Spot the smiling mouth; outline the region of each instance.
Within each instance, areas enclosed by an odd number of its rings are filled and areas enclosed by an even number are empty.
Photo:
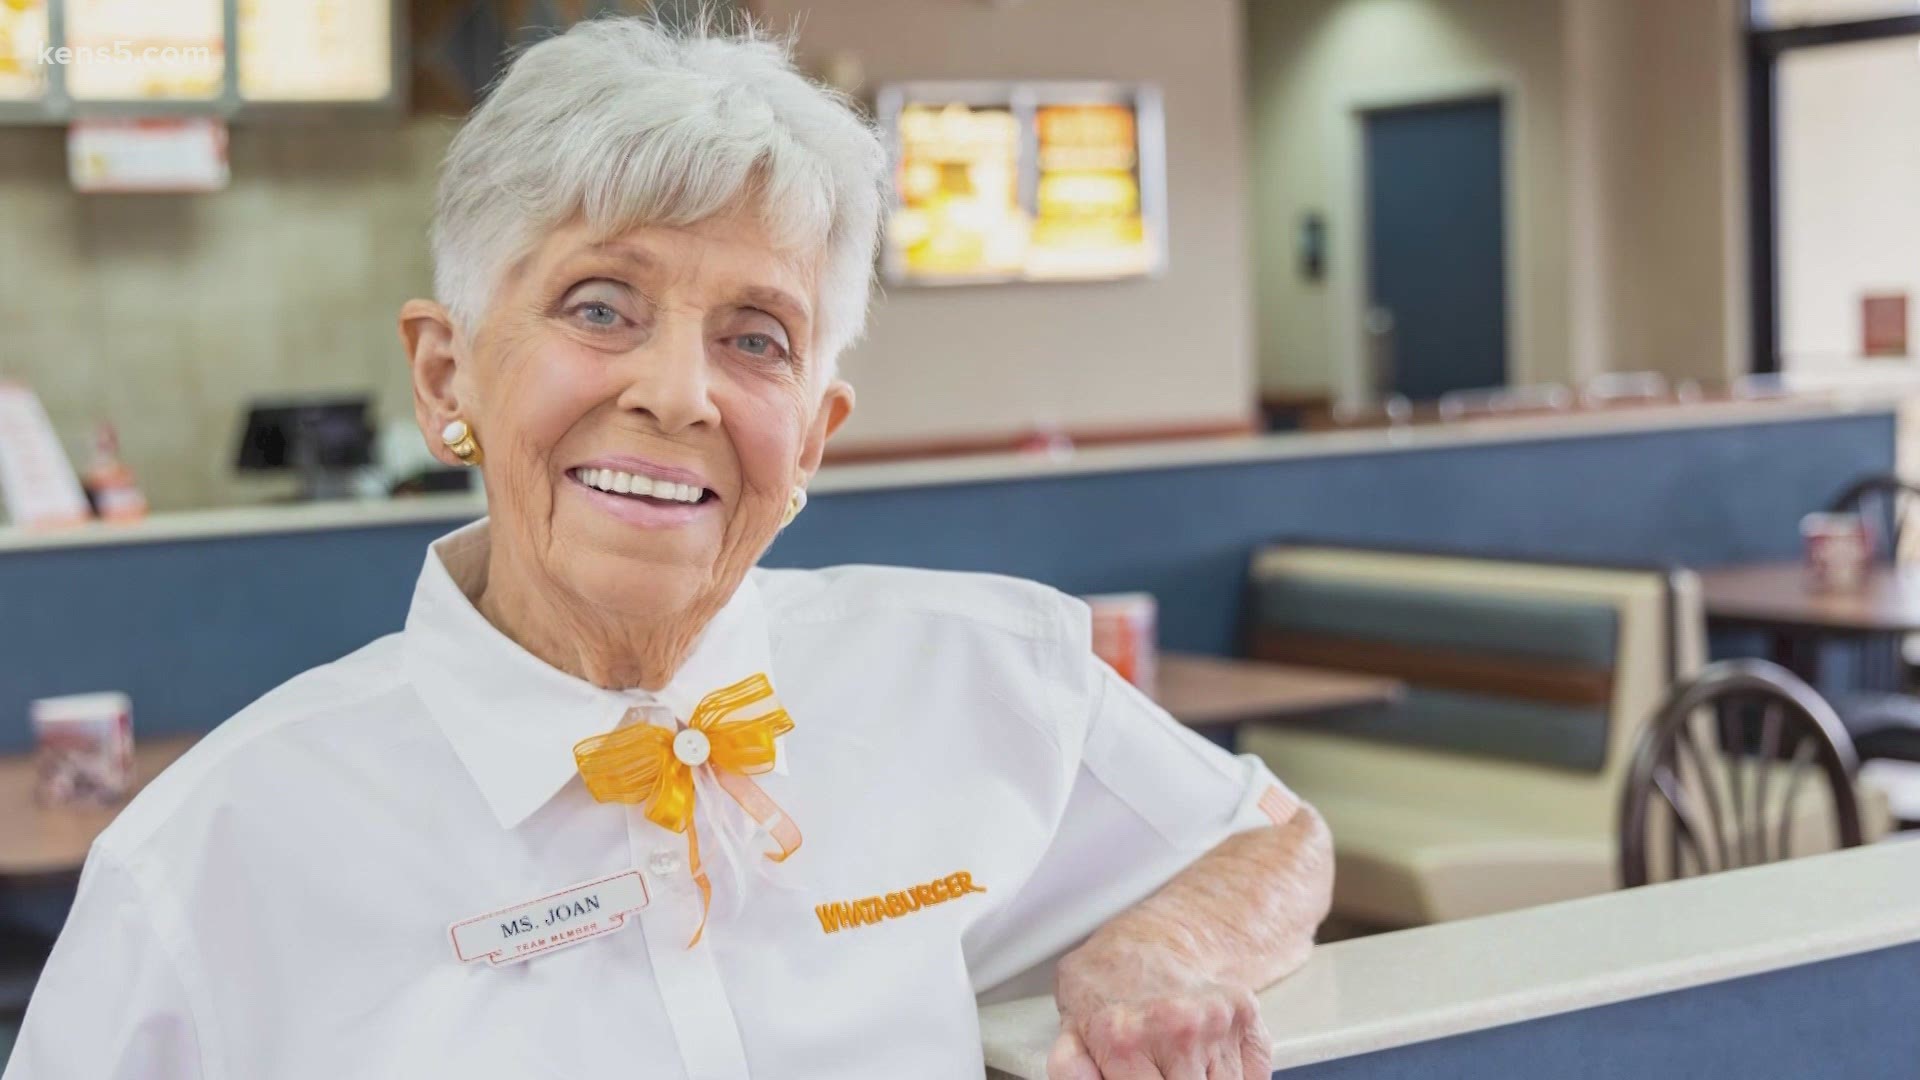
[[[658,505],[694,505],[715,500],[719,497],[708,488],[653,479],[644,475],[603,468],[577,468],[568,471],[567,475],[576,482],[600,492]]]

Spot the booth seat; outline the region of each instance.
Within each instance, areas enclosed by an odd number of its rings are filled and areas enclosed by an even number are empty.
[[[1245,648],[1255,657],[1393,675],[1409,685],[1403,701],[1380,709],[1243,733],[1243,743],[1326,815],[1337,847],[1335,915],[1361,925],[1404,928],[1606,892],[1616,886],[1616,820],[1620,786],[1635,738],[1674,680],[1704,662],[1704,622],[1697,579],[1691,573],[1660,567],[1580,565],[1336,547],[1276,545],[1257,551],[1251,565]]]
[[[1334,914],[1349,924],[1375,928],[1406,927],[1494,913],[1609,891],[1618,886],[1618,807],[1634,743],[1673,683],[1705,662],[1705,624],[1697,576],[1665,567],[1591,565],[1323,546],[1272,545],[1252,557],[1244,634],[1250,656],[1394,676],[1409,686],[1401,702],[1376,709],[1243,732],[1242,742],[1323,813],[1333,830],[1337,855]],[[1833,847],[1831,800],[1809,797],[1798,806],[1793,831],[1797,854]],[[1867,836],[1884,836],[1890,821],[1884,797],[1861,791]]]

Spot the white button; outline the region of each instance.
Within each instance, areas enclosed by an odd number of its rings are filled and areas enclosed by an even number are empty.
[[[669,848],[661,848],[652,853],[648,862],[648,870],[657,877],[667,877],[678,873],[681,868],[681,859],[677,852]]]
[[[681,731],[675,736],[673,743],[674,752],[679,761],[691,767],[698,767],[708,760],[710,753],[710,743],[706,735],[701,731],[689,728]]]

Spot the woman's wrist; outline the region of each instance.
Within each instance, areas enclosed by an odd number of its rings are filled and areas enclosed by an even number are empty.
[[[1103,926],[1082,945],[1061,958],[1055,970],[1055,996],[1063,1013],[1083,1011],[1112,1001],[1183,992],[1215,981],[1196,956],[1191,935],[1156,923],[1161,922],[1136,909]]]

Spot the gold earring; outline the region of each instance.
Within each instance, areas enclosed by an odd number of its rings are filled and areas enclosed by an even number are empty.
[[[483,462],[484,456],[469,424],[463,420],[456,419],[450,422],[443,428],[442,437],[443,441],[450,451],[460,459],[465,466],[477,466]]]
[[[795,485],[790,496],[789,503],[780,527],[784,528],[792,522],[806,505],[808,498],[806,490],[802,487]]]

